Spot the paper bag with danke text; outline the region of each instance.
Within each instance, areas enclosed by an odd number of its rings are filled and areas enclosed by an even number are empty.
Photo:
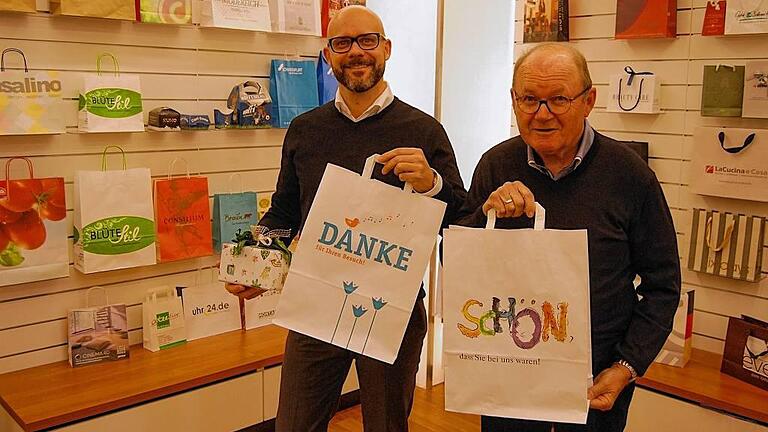
[[[144,128],[142,100],[140,86],[140,80],[138,75],[127,75],[119,73],[119,66],[115,57],[110,54],[101,54],[97,60],[97,74],[88,74],[84,76],[83,91],[79,98],[78,129],[82,132],[143,132]],[[101,62],[104,57],[109,57],[114,63],[115,70],[113,74],[101,73]]]
[[[495,213],[490,214],[486,229],[452,227],[444,232],[443,257],[444,266],[443,287],[445,406],[450,411],[523,419],[585,424],[588,410],[587,390],[591,383],[591,352],[589,270],[586,230],[544,230],[544,210],[537,204],[535,229],[505,230],[494,229]]]
[[[156,264],[155,223],[152,202],[152,188],[149,168],[137,168],[129,169],[123,152],[122,169],[107,171],[106,152],[111,148],[123,149],[112,145],[103,151],[101,171],[76,171],[74,181],[74,264],[76,269],[84,273],[90,273]]]
[[[364,355],[392,364],[396,357],[412,312],[425,270],[429,261],[446,206],[443,202],[413,193],[409,184],[406,191],[371,178],[375,163],[375,155],[367,159],[362,175],[328,163],[301,234],[301,240],[291,262],[288,277],[277,308],[275,324]]]

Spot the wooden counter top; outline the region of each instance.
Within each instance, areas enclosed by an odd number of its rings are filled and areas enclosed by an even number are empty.
[[[721,356],[717,354],[698,350],[694,350],[691,358],[686,367],[680,368],[654,363],[648,370],[645,375],[637,380],[638,386],[650,389],[691,401],[696,402],[705,407],[712,408],[755,420],[764,423],[768,423],[768,392],[757,387],[720,372]]]
[[[128,360],[71,368],[67,362],[59,362],[0,375],[0,403],[25,431],[34,431],[54,427],[199,387],[211,383],[280,364],[282,360],[287,330],[273,325],[247,331],[236,331],[193,341],[181,346],[153,353],[137,345],[131,348]]]

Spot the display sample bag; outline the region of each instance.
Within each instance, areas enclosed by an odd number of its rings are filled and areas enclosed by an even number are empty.
[[[452,227],[444,233],[444,276],[443,281],[444,353],[446,409],[452,411],[524,419],[585,424],[588,410],[587,390],[591,383],[591,354],[589,269],[586,230],[545,230],[545,211],[537,204],[534,230],[494,230],[495,212],[490,211],[486,229]],[[525,397],[509,388],[525,389]]]
[[[217,273],[215,269],[211,273],[211,279],[205,282],[202,277],[202,271],[198,273],[197,281],[194,286],[183,289],[183,301],[185,325],[188,340],[193,340],[241,329],[241,324],[239,302],[237,297],[229,293],[225,288],[223,283],[216,281],[214,277]]]
[[[127,313],[126,305],[122,303],[118,304],[110,304],[104,289],[100,287],[93,287],[88,290],[86,297],[87,306],[83,308],[71,309],[68,314],[68,344],[69,362],[72,367],[125,359],[129,358],[129,347]],[[99,289],[103,291],[106,301],[102,306],[93,306],[90,298],[91,294],[94,289]]]
[[[155,229],[154,214],[152,204],[152,186],[149,168],[126,169],[125,153],[119,147],[111,146],[104,149],[101,171],[75,171],[74,183],[74,260],[75,268],[84,273],[89,273],[156,264]],[[116,148],[123,153],[123,170],[107,171],[106,152],[111,148]]]
[[[623,74],[617,74],[611,75],[610,82],[610,97],[607,106],[607,111],[612,112],[619,112],[653,114],[661,112],[660,105],[661,83],[657,76],[651,72],[636,72],[629,66],[625,66]]]
[[[395,361],[438,233],[446,206],[443,202],[413,193],[409,184],[405,191],[371,178],[377,154],[367,158],[362,175],[328,163],[301,234],[301,240],[292,261],[287,280],[277,309],[276,324],[309,336],[391,364]]]
[[[703,77],[703,83],[701,105],[701,116],[740,117],[742,113],[742,103],[744,87],[744,82],[745,66],[719,65],[712,65],[708,66],[704,66]]]
[[[726,0],[709,0],[706,7],[704,19],[702,27],[702,36],[717,36],[724,35],[725,30]]]
[[[272,25],[270,11],[270,2],[266,0],[234,1],[229,0],[202,0],[201,13],[201,26],[206,27],[216,27],[268,32],[272,31]]]
[[[177,295],[175,289],[171,287],[163,287],[147,290],[143,304],[143,348],[153,351],[166,349],[186,343],[186,331],[183,308],[181,300]]]
[[[327,27],[330,22],[345,6],[358,5],[366,6],[366,0],[322,0],[321,21],[321,25],[322,37],[327,37]]]
[[[192,9],[191,0],[135,0],[138,13],[137,20],[149,23],[174,24],[192,24]]]
[[[321,0],[270,0],[270,5],[274,22],[273,29],[279,32],[319,36],[322,34],[321,27]]]
[[[110,54],[101,54],[97,60],[97,75],[84,75],[83,92],[80,96],[78,122],[78,129],[82,132],[144,132],[142,100],[139,75],[121,75],[116,58]],[[101,75],[101,62],[104,57],[108,57],[112,59],[115,69],[114,76]]]
[[[36,0],[3,0],[0,4],[0,11],[21,12],[36,12]]]
[[[242,232],[249,230],[252,225],[257,225],[259,218],[257,208],[257,192],[247,192],[243,191],[242,176],[240,184],[240,192],[232,192],[231,185],[234,174],[229,178],[230,192],[225,194],[214,194],[213,227],[213,233],[214,249],[216,253],[221,252],[223,243],[228,243],[233,241],[238,230]]]
[[[172,178],[173,167],[178,159],[174,159],[169,166],[169,173],[167,179],[155,179],[154,186],[155,218],[157,231],[158,262],[165,262],[213,255],[211,217],[208,190],[208,178],[200,176],[190,177],[188,167],[186,177]]]
[[[740,214],[703,209],[693,209],[691,235],[688,262],[688,268],[694,271],[751,282],[758,282],[761,277],[763,250],[765,235],[765,217]]]
[[[135,0],[50,0],[50,10],[51,14],[91,17],[117,19],[132,21],[136,19],[136,7]]]
[[[616,39],[663,38],[676,38],[677,12],[677,0],[617,0],[615,36]]]
[[[275,59],[271,60],[270,78],[270,87],[269,91],[272,102],[272,119],[275,127],[287,128],[295,117],[318,106],[318,95],[314,61],[308,60],[296,60]]]
[[[764,0],[727,0],[726,16],[725,21],[725,35],[745,34],[768,33],[768,3]]]
[[[768,130],[737,129],[733,128],[724,129],[707,127],[696,127],[694,131],[694,142],[696,147],[692,157],[689,178],[691,190],[697,194],[717,196],[728,198],[768,202],[768,144]]]
[[[692,332],[694,312],[694,306],[695,290],[690,290],[682,293],[674,318],[672,331],[660,352],[657,356],[654,361],[658,363],[678,367],[684,367],[690,359],[692,348]]]
[[[64,179],[60,177],[46,178],[34,178],[32,161],[22,157],[12,157],[5,163],[5,179],[0,181],[0,286],[64,277],[69,276],[68,229],[66,218],[66,208]],[[11,162],[15,160],[25,160],[28,166],[29,179],[10,179]]]
[[[0,135],[37,134],[46,134],[65,133],[65,128],[62,107],[62,85],[58,72],[48,71],[29,71],[26,58],[23,52],[16,48],[6,48],[0,55]],[[24,62],[24,71],[5,70],[5,55],[12,52],[20,54]]]
[[[768,61],[747,61],[745,68],[745,86],[744,90],[742,116],[749,118],[768,118]]]
[[[741,318],[730,317],[728,325],[721,371],[758,387],[768,390],[768,323],[742,314]]]
[[[331,101],[334,101],[338,87],[338,82],[331,67],[325,59],[322,50],[321,50],[317,60],[317,66],[316,73],[318,89],[319,106]]]
[[[555,0],[551,1],[539,0],[525,0],[524,13],[524,32],[523,37],[524,43],[548,41],[569,41],[569,15],[568,0]]]

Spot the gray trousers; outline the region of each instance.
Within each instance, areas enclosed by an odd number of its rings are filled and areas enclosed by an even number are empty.
[[[354,358],[359,382],[364,432],[408,432],[408,416],[412,407],[416,375],[427,325],[427,319],[423,301],[420,297],[416,302],[395,363],[391,365],[344,349],[322,341],[291,331],[287,338],[282,369],[278,412],[276,422],[276,432],[325,432],[331,419],[336,411],[343,384]]]

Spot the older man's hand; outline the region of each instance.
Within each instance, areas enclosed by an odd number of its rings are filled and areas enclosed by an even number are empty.
[[[486,215],[490,209],[495,209],[497,218],[521,217],[524,214],[530,218],[535,215],[535,200],[531,191],[522,182],[516,181],[514,182],[507,182],[490,194],[489,198],[483,205],[482,210]]]
[[[401,181],[410,183],[416,192],[421,193],[430,191],[435,186],[435,174],[428,162],[421,148],[407,148],[403,147],[389,151],[379,156],[376,161],[383,164],[382,174],[385,175],[392,171],[398,176]]]
[[[596,378],[593,386],[589,388],[587,396],[590,401],[590,408],[602,411],[607,411],[611,409],[622,390],[628,385],[631,379],[631,373],[624,367],[615,363],[614,365],[602,371]]]

